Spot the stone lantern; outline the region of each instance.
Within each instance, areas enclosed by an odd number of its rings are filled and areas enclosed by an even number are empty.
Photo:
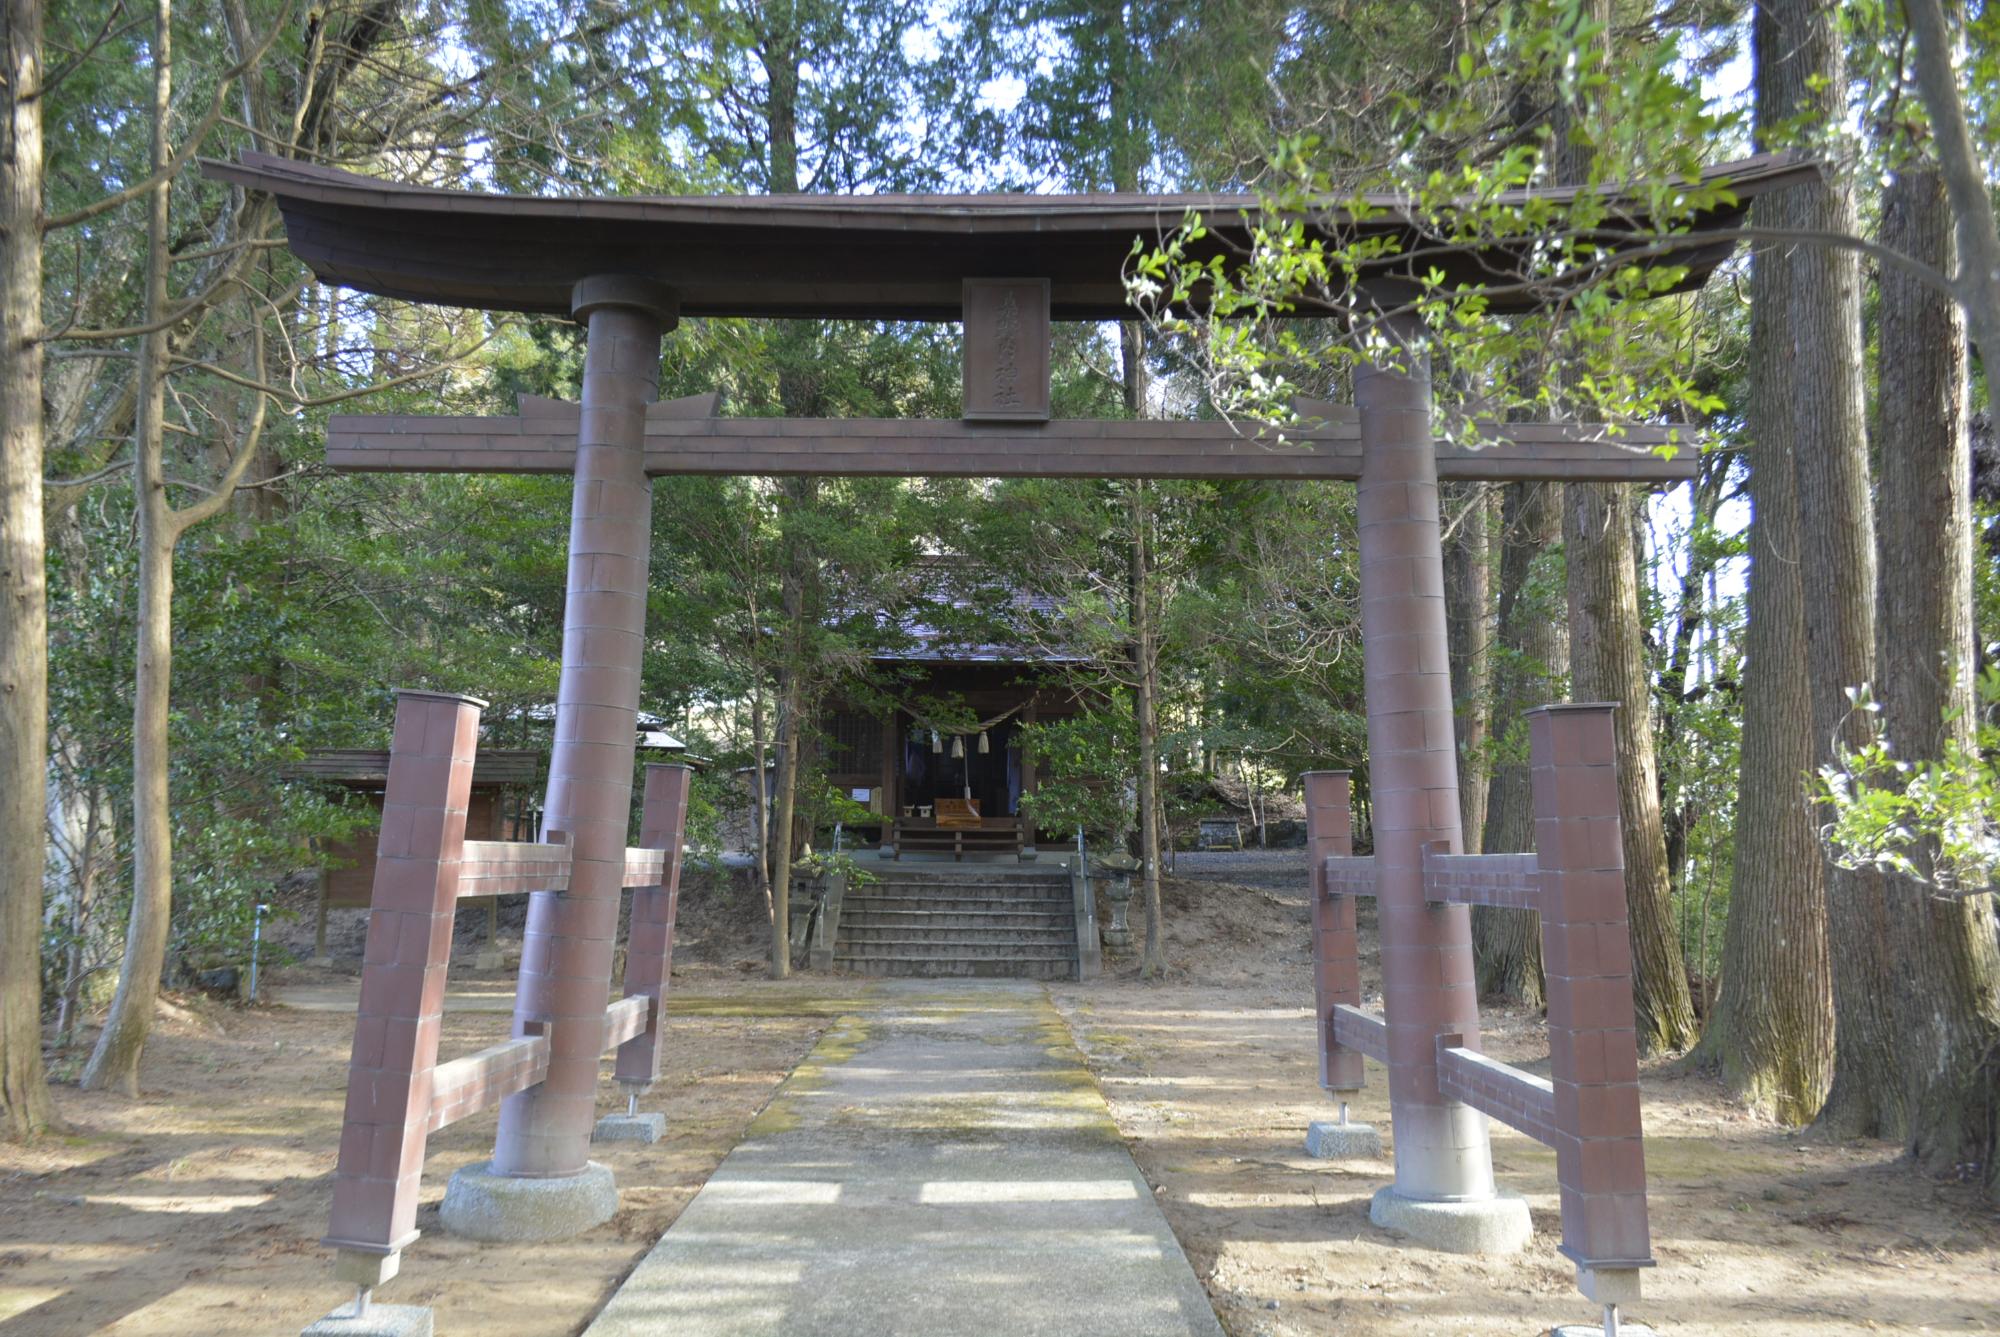
[[[1132,876],[1140,867],[1139,862],[1121,851],[1098,859],[1096,865],[1102,878],[1103,893],[1110,908],[1109,921],[1102,933],[1104,947],[1111,952],[1128,953],[1132,947],[1132,937],[1127,918],[1128,906],[1133,894]]]

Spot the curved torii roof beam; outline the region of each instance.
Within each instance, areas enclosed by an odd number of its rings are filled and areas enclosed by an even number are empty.
[[[675,290],[683,315],[958,320],[968,275],[1031,275],[1051,280],[1050,316],[1068,321],[1131,318],[1120,276],[1135,237],[1158,238],[1178,228],[1190,208],[1202,212],[1216,248],[1240,245],[1259,212],[1254,197],[1230,194],[541,197],[444,190],[407,185],[262,154],[245,153],[240,162],[205,161],[207,175],[275,197],[285,218],[289,244],[323,282],[438,305],[567,315],[576,281],[600,274],[643,274]],[[1780,153],[1708,168],[1702,181],[1725,181],[1733,200],[1688,220],[1688,230],[1708,233],[1738,225],[1755,195],[1798,181],[1818,169],[1811,161]],[[1507,246],[1426,257],[1457,283],[1507,283],[1515,272]],[[1326,229],[1416,237],[1404,200],[1370,196],[1376,212],[1357,222],[1337,208],[1315,218]],[[1636,200],[1621,208],[1617,200],[1599,238],[1648,245],[1661,240]],[[1672,262],[1690,267],[1683,288],[1696,288],[1733,249],[1734,240],[1709,240],[1671,254]],[[1521,290],[1495,296],[1495,310],[1530,310],[1548,294]],[[1536,197],[1566,203],[1584,187],[1550,187],[1502,195],[1500,202]]]

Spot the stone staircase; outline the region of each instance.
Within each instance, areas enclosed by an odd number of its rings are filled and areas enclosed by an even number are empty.
[[[1069,873],[1060,867],[1030,873],[938,864],[910,865],[875,873],[875,881],[846,887],[837,923],[833,966],[866,975],[926,977],[992,977],[1072,980],[1078,978],[1079,964],[1075,907]]]

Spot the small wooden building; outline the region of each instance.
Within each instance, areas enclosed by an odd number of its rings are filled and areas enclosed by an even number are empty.
[[[892,843],[900,852],[1009,853],[1045,837],[1027,828],[1020,799],[1036,790],[1034,757],[1022,747],[1022,726],[1078,713],[1082,708],[1074,692],[1028,664],[939,662],[920,666],[919,690],[929,696],[954,696],[972,709],[985,726],[959,735],[934,729],[905,709],[872,712],[849,706],[833,710],[826,719],[828,777],[833,785],[880,816],[878,822],[849,830],[856,843]],[[969,800],[977,825],[952,811]]]
[[[828,780],[881,819],[849,830],[853,845],[892,844],[898,853],[1005,854],[1047,840],[1066,840],[1069,833],[1032,831],[1023,815],[1020,801],[1037,787],[1034,759],[1022,746],[1023,726],[1073,716],[1086,706],[1063,669],[1080,661],[1016,635],[992,642],[969,642],[931,625],[907,625],[908,647],[873,660],[903,701],[952,701],[975,718],[962,732],[941,728],[901,705],[886,710],[837,701],[822,719]],[[976,601],[1003,600],[1019,627],[1047,609],[1045,599],[993,586],[974,564],[941,559],[932,564],[933,597],[962,609]]]
[[[375,870],[379,822],[390,757],[387,749],[324,749],[310,752],[299,762],[285,769],[282,778],[346,790],[373,809],[379,820],[325,850],[335,863],[320,874],[314,958],[324,959],[327,910],[369,906]],[[541,750],[481,748],[476,755],[465,834],[471,840],[529,841],[535,839],[539,769],[543,755]]]

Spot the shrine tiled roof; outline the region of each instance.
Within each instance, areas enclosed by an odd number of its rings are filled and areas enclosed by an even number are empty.
[[[938,663],[1047,665],[1088,663],[1088,656],[1060,643],[1059,605],[1052,597],[1013,586],[984,564],[964,557],[937,556],[921,564],[916,574],[922,596],[898,619],[895,631],[900,643],[870,656],[878,663]]]

